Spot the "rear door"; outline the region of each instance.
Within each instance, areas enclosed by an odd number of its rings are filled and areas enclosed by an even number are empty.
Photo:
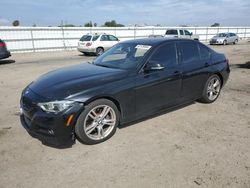
[[[182,86],[181,95],[183,98],[190,99],[194,99],[200,96],[203,90],[205,84],[209,75],[207,69],[209,65],[209,59],[207,60],[201,60],[199,45],[199,43],[194,41],[180,41],[176,44],[178,44],[178,51],[180,59],[182,75]]]

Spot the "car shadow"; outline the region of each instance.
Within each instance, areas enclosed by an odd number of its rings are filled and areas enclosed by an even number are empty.
[[[15,63],[15,60],[0,60],[0,65],[3,65]]]
[[[138,123],[148,120],[155,118],[159,116],[164,115],[171,112],[176,111],[191,105],[196,103],[196,101],[191,101],[193,102],[190,102],[176,106],[168,109],[164,109],[156,113],[155,113],[152,115],[142,118],[136,120],[128,123],[121,124],[118,128],[121,129],[125,128]]]
[[[229,67],[234,68],[239,68],[246,69],[250,69],[250,61],[247,62],[243,64],[238,64],[232,65]]]

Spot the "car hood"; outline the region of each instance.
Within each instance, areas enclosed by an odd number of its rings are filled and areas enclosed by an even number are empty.
[[[61,100],[75,94],[95,87],[102,86],[105,84],[125,78],[129,71],[119,69],[115,69],[98,66],[92,64],[86,63],[81,64],[77,65],[59,69],[48,73],[43,75],[35,81],[30,84],[29,87],[32,91],[39,95],[48,99],[49,100]]]

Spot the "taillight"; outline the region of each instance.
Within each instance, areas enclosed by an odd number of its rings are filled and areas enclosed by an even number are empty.
[[[86,46],[91,46],[92,44],[93,43],[88,43],[90,42],[86,43]]]
[[[7,45],[3,42],[1,42],[0,45],[0,47],[5,47]]]

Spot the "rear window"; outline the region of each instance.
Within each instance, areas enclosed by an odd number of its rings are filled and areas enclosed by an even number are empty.
[[[196,62],[200,60],[200,56],[197,43],[189,41],[184,41],[186,42],[179,42],[179,46],[178,47],[180,51],[181,55],[181,59],[183,64],[192,63]]]
[[[201,60],[209,60],[210,58],[210,52],[207,47],[204,46],[200,44],[199,43],[200,55]]]
[[[85,35],[81,37],[80,41],[91,41],[92,36],[90,35]]]
[[[166,33],[166,35],[178,35],[178,34],[177,30],[167,30]]]

